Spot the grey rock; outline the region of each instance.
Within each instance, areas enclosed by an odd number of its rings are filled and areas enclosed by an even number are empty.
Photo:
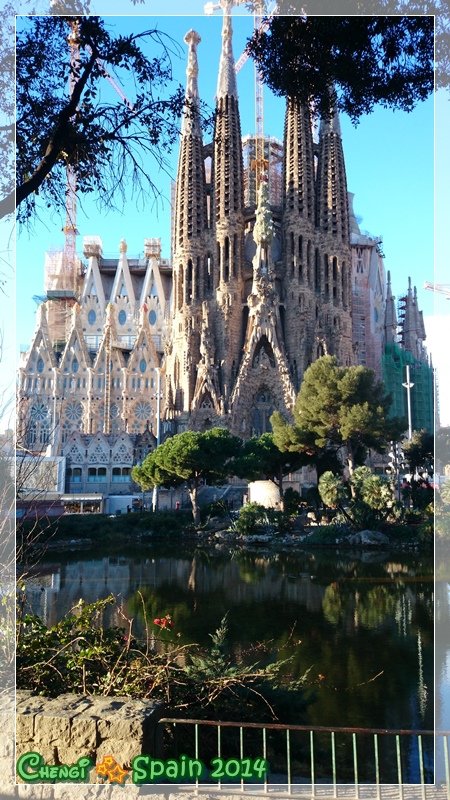
[[[363,530],[346,538],[350,544],[355,544],[377,546],[389,544],[389,540],[387,536],[379,531]]]

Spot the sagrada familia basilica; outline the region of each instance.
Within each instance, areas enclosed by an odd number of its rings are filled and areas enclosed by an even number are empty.
[[[427,364],[423,321],[412,286],[405,295],[402,320],[398,321],[389,282],[386,278],[379,239],[359,231],[347,185],[339,117],[323,121],[315,137],[308,108],[291,98],[287,100],[283,143],[265,142],[266,159],[256,192],[253,159],[243,157],[255,139],[242,141],[232,43],[232,18],[225,8],[216,100],[216,121],[212,142],[203,143],[198,86],[199,35],[192,30],[186,34],[187,54],[186,106],[182,124],[173,214],[172,258],[161,258],[160,239],[145,239],[143,257],[131,258],[122,239],[117,258],[105,257],[99,237],[84,238],[83,259],[67,259],[67,253],[46,254],[44,299],[39,307],[36,332],[30,348],[22,357],[19,384],[19,434],[27,450],[66,458],[66,492],[127,490],[130,485],[130,470],[157,443],[155,438],[191,428],[202,430],[215,425],[225,426],[244,439],[271,429],[269,419],[275,408],[289,417],[306,368],[321,355],[334,354],[343,366],[362,362],[382,377],[386,346],[411,354],[410,364]]]

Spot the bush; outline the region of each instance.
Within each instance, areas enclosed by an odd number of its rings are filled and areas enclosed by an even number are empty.
[[[321,526],[319,525],[314,527],[312,532],[308,534],[307,540],[309,544],[328,545],[337,544],[343,540],[348,536],[350,532],[347,526],[338,524],[330,524],[332,525]]]
[[[295,490],[290,486],[284,493],[283,500],[283,505],[285,514],[289,515],[293,515],[297,514],[302,504],[302,500],[299,492]]]
[[[279,702],[295,715],[303,701],[299,689],[305,678],[293,682],[282,677],[287,661],[263,665],[245,662],[245,654],[236,658],[229,655],[226,641],[227,623],[226,615],[211,638],[210,647],[179,644],[170,615],[156,619],[146,627],[144,640],[140,641],[132,637],[132,623],[119,608],[119,614],[124,620],[124,627],[103,628],[102,617],[107,606],[116,602],[114,596],[89,604],[81,602],[57,624],[49,628],[36,616],[23,614],[24,599],[20,598],[17,620],[17,688],[30,690],[37,694],[50,697],[69,692],[107,696],[126,696],[142,699],[148,698],[169,702],[171,713],[203,718],[248,719],[274,719]],[[162,644],[155,648],[155,638]]]
[[[252,535],[257,533],[260,529],[262,524],[269,524],[270,522],[266,508],[259,504],[252,502],[245,505],[240,509],[239,514],[235,522],[235,528],[240,535]]]
[[[230,516],[230,510],[228,505],[225,500],[216,500],[201,508],[201,517],[202,523],[212,517],[225,518]]]

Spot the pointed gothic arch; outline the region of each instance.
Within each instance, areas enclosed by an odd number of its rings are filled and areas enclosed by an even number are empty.
[[[252,367],[257,367],[259,366],[263,368],[275,367],[276,362],[272,346],[265,335],[262,335],[255,348],[252,361]]]

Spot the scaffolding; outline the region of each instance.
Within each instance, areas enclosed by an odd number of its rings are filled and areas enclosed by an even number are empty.
[[[413,354],[396,343],[390,343],[385,346],[384,354],[382,358],[382,375],[386,391],[391,397],[390,416],[395,417],[407,418],[407,395],[403,385],[406,378],[406,366],[410,365],[410,378],[414,385],[411,391],[411,413],[413,430],[420,430],[424,429],[432,432],[434,428],[434,377],[433,370],[426,360],[419,360],[414,358]]]
[[[72,260],[65,251],[46,252],[45,261],[45,299],[47,303],[48,315],[48,325],[53,345],[60,347],[66,342],[70,332],[71,324],[71,312],[74,304],[78,301],[83,274],[83,269],[81,260],[75,256]]]
[[[282,198],[283,174],[282,170],[283,160],[283,143],[273,137],[264,137],[264,144],[263,159],[266,166],[269,194],[269,203],[273,206],[282,206]],[[257,176],[253,165],[257,157],[257,137],[248,134],[242,140],[244,175],[244,200],[245,206],[257,206]]]

